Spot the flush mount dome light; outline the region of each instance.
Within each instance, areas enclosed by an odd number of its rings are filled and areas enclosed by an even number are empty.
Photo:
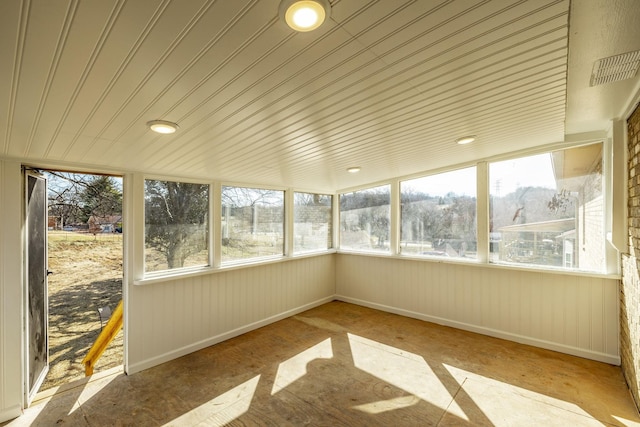
[[[147,122],[147,126],[153,131],[157,133],[166,134],[170,134],[174,133],[178,129],[178,125],[172,122],[160,120],[155,120]]]
[[[328,0],[282,0],[279,7],[279,14],[281,19],[285,21],[288,26],[296,31],[303,32],[311,31],[321,26],[326,19],[330,14],[330,4]]]
[[[357,173],[362,169],[358,166],[354,166],[356,167],[351,167],[347,168],[347,171],[350,173]]]
[[[471,143],[475,141],[476,137],[475,135],[470,135],[472,136],[467,136],[459,138],[456,141],[457,144],[462,145],[468,144]]]

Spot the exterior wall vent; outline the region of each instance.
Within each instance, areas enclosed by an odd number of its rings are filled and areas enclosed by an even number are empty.
[[[590,86],[595,86],[627,79],[634,77],[640,65],[640,50],[639,50],[597,60],[594,64],[590,82]]]

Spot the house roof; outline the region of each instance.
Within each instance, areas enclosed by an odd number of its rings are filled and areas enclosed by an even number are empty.
[[[565,219],[553,220],[512,225],[499,228],[499,232],[550,232],[563,233],[569,230],[575,229],[576,221],[574,218],[567,218]]]
[[[595,60],[640,49],[640,4],[637,0],[437,1],[407,1],[333,0],[330,18],[318,31],[296,34],[278,19],[278,0],[107,0],[88,2],[2,0],[0,7],[0,157],[19,159],[34,165],[99,172],[139,171],[155,174],[332,191],[553,143],[602,137],[610,119],[620,117],[640,86],[640,76],[591,88],[590,79]],[[174,121],[181,126],[176,134],[160,136],[148,130],[145,123],[155,119]],[[472,145],[456,145],[455,138],[471,134],[478,136]],[[346,168],[360,165],[361,173],[349,174]]]
[[[602,144],[592,144],[594,145],[579,146],[574,148],[554,151],[551,155],[553,170],[555,179],[558,184],[558,190],[575,191],[580,191],[585,182],[591,174],[596,173],[602,161]]]

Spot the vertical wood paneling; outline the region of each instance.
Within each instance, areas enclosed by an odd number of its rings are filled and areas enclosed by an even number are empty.
[[[526,336],[530,336],[531,332],[531,303],[530,305],[531,299],[532,287],[523,282],[521,279],[517,281],[520,292],[518,302],[519,318],[519,322],[518,333]]]
[[[306,308],[332,299],[335,292],[334,270],[334,255],[311,257],[260,266],[255,266],[140,286],[130,285],[129,308],[129,371],[134,372],[190,352],[286,316]]]
[[[480,289],[481,297],[478,301],[478,304],[483,307],[490,307],[491,300],[490,295],[490,283],[486,276],[481,276],[476,278],[479,284]],[[480,310],[479,324],[491,325],[492,310]]]
[[[6,300],[5,293],[6,280],[4,276],[5,268],[5,254],[4,245],[5,239],[4,224],[6,224],[4,209],[0,208],[0,349],[6,348],[5,335],[5,325],[6,325],[4,305]],[[0,414],[6,410],[6,406],[5,399],[8,397],[6,391],[7,386],[5,378],[7,378],[5,371],[5,352],[0,350]],[[1,186],[5,183],[4,168],[4,162],[0,160],[0,206],[4,207],[8,205],[5,196],[5,190]]]
[[[226,317],[224,312],[224,308],[227,304],[225,290],[226,289],[223,285],[222,281],[225,277],[223,276],[216,281],[218,282],[211,285],[211,298],[217,302],[217,310],[215,318],[216,322],[210,325],[212,331],[218,328],[223,330],[227,330],[228,326],[226,322]]]
[[[581,286],[581,290],[578,295],[577,304],[577,309],[579,313],[578,322],[580,326],[578,338],[578,348],[591,348],[591,307],[589,303],[590,299],[590,293],[584,283]]]
[[[465,268],[461,268],[458,276],[458,286],[460,298],[457,298],[453,301],[456,312],[461,308],[468,308],[464,313],[463,321],[470,324],[474,323],[473,315],[472,290],[471,286],[472,282],[469,276],[469,269]]]
[[[442,288],[440,287],[429,285],[432,283],[437,283],[439,271],[437,268],[430,269],[424,264],[422,269],[427,279],[423,283],[424,286],[428,286],[431,290],[432,301],[431,305],[436,316],[442,316],[444,308],[441,303],[441,296]]]
[[[541,287],[535,286],[531,287],[532,293],[532,297],[530,301],[530,311],[531,315],[527,320],[530,325],[531,329],[531,333],[529,336],[536,338],[542,337],[542,324],[541,326],[542,316],[540,310],[536,310],[535,308],[540,306],[543,301],[542,297],[543,293]]]
[[[21,165],[17,162],[0,160],[0,420],[5,420],[18,416],[21,411],[23,396],[22,361],[22,321],[23,311],[22,254],[21,250],[22,246],[22,214],[23,192]]]
[[[183,340],[191,342],[197,340],[197,326],[194,320],[196,309],[193,304],[193,295],[198,285],[198,277],[191,277],[189,286],[186,286],[183,292],[181,292],[182,298],[178,297],[177,300],[181,299],[181,303],[184,307],[182,312],[180,321],[181,325],[181,329],[183,336]]]
[[[546,290],[545,299],[547,300],[546,305],[550,306],[550,311],[551,321],[548,329],[544,334],[553,342],[563,342],[562,340],[564,327],[562,322],[563,314],[563,297],[564,279],[562,286],[557,286],[555,282],[549,281],[546,282]]]
[[[564,332],[565,342],[569,345],[573,347],[577,346],[577,336],[578,330],[577,317],[577,306],[572,302],[577,300],[577,296],[579,289],[577,281],[575,277],[568,277],[565,283],[564,308],[564,313],[565,317],[564,322]]]
[[[157,339],[152,338],[161,336],[167,342],[174,340],[176,326],[173,322],[169,324],[163,330],[162,326],[167,312],[171,313],[173,310],[171,302],[173,297],[172,288],[166,293],[166,284],[162,283],[157,289],[153,289],[151,293],[147,310],[151,310],[152,315],[148,317],[155,319],[152,323],[148,325],[147,341],[149,342],[149,349],[154,352],[158,352],[162,343]],[[130,306],[133,310],[133,306],[130,302]]]
[[[604,333],[605,329],[603,323],[605,318],[604,305],[604,289],[595,280],[591,280],[589,286],[591,290],[591,304],[592,308],[591,317],[591,326],[592,350],[603,352],[605,351],[605,340]]]
[[[419,285],[420,284],[419,279],[418,266],[414,263],[405,263],[405,269],[410,273],[409,283],[413,284],[413,287],[410,293],[404,295],[407,299],[412,303],[412,310],[417,311],[421,310],[425,298],[424,293]]]
[[[620,363],[617,344],[618,328],[618,309],[616,297],[618,290],[618,279],[592,276],[550,273],[502,268],[483,265],[467,265],[341,254],[336,260],[336,286],[337,298],[385,310],[547,348],[611,363]],[[427,294],[429,302],[415,304]]]
[[[507,276],[501,273],[496,283],[492,288],[495,288],[492,294],[492,298],[496,300],[497,304],[493,307],[496,311],[496,322],[494,326],[497,330],[504,324],[512,324],[509,311],[511,306],[508,294],[508,290],[510,284],[507,280]]]
[[[196,292],[194,292],[191,305],[196,314],[193,321],[194,329],[196,333],[197,340],[201,340],[204,336],[203,331],[204,330],[203,326],[204,312],[205,306],[203,306],[201,302],[205,300],[204,296],[204,288],[202,285],[202,278],[200,277],[195,278],[197,285]]]
[[[605,319],[611,318],[613,316],[620,319],[619,299],[621,283],[619,282],[615,287],[613,286],[606,287],[605,292],[605,304],[606,310],[605,315]],[[620,333],[619,330],[620,324],[618,323],[613,328],[611,324],[605,323],[607,327],[606,332],[606,342],[605,353],[619,352]]]
[[[249,281],[255,280],[255,273],[253,269],[243,269],[237,271],[235,276],[239,276],[239,279],[232,288],[233,290],[232,294],[233,298],[232,299],[234,326],[249,323],[251,320],[251,314],[247,308],[252,308],[253,302],[247,299],[247,295],[246,288]],[[266,281],[263,285],[268,286],[271,285],[270,281]]]
[[[7,281],[5,277],[6,268],[5,267],[5,247],[4,243],[6,238],[5,233],[6,215],[3,208],[7,206],[7,200],[4,187],[7,181],[4,174],[5,169],[4,162],[0,159],[0,206],[4,207],[0,209],[0,350],[0,388],[0,415],[8,409],[8,405],[7,401],[11,399],[7,392],[11,385],[7,380],[8,377],[6,372],[8,363],[6,359],[7,354],[4,350],[7,346],[5,330],[8,318],[5,313],[4,305],[7,300],[5,296],[5,288],[7,285]]]

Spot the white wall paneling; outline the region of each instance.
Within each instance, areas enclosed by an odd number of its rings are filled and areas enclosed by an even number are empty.
[[[618,341],[618,294],[619,280],[615,278],[524,270],[472,264],[468,265],[345,254],[339,254],[336,261],[336,277],[337,299],[501,338],[614,364],[620,364]]]
[[[21,170],[20,163],[0,160],[0,421],[16,417],[21,413],[23,391],[22,370],[22,305],[21,234],[22,191]]]
[[[225,340],[332,300],[335,292],[335,254],[328,254],[323,256],[307,257],[280,262],[218,272],[146,285],[130,285],[128,295],[128,372],[133,373]]]

